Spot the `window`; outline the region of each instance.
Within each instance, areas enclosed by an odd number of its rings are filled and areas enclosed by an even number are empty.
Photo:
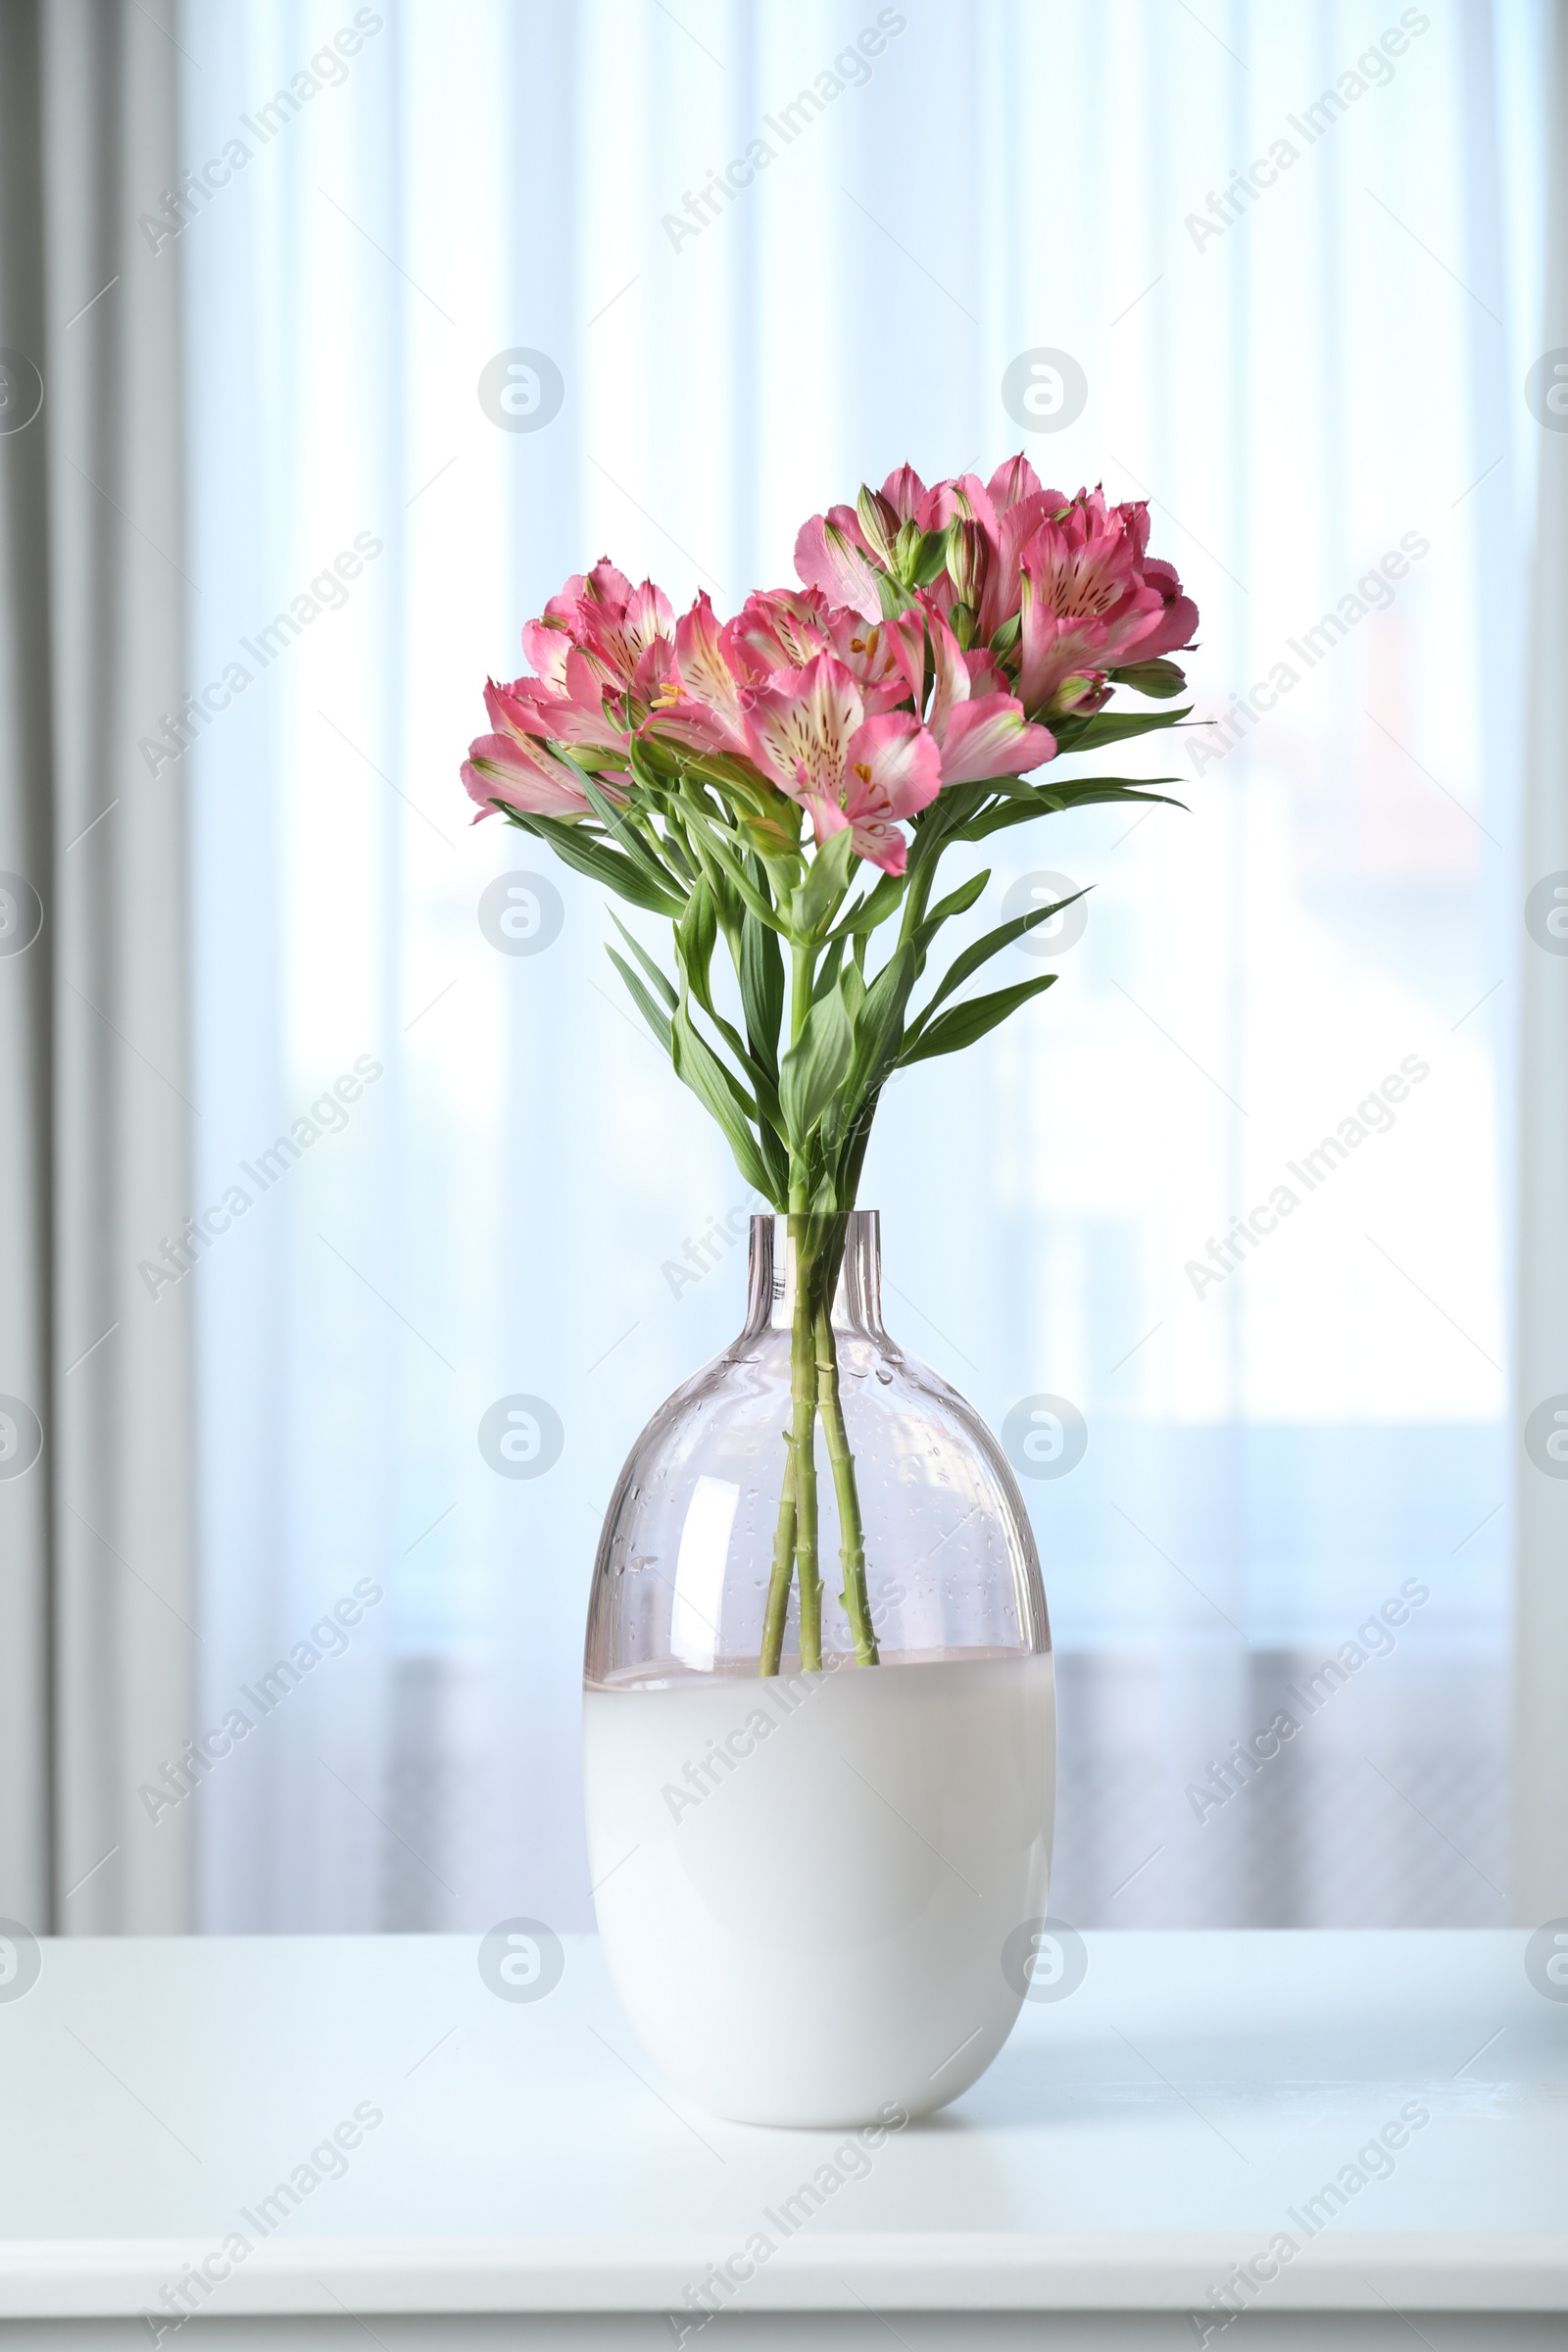
[[[985,906],[1043,872],[1095,886],[1056,988],[984,1050],[894,1090],[861,1197],[884,1211],[889,1327],[969,1393],[996,1428],[1027,1398],[1065,1398],[1089,1442],[1066,1475],[1025,1475],[1063,1668],[1057,1907],[1080,1925],[1478,1924],[1502,1918],[1507,1646],[1506,1314],[1511,899],[1534,429],[1517,391],[1539,341],[1538,12],[1119,8],[465,11],[413,3],[354,15],[245,6],[191,11],[184,140],[193,162],[249,150],[183,230],[190,310],[194,676],[232,695],[193,750],[199,1200],[253,1200],[198,1272],[206,1717],[284,1661],[265,1722],[209,1786],[202,1916],[210,1928],[483,1927],[506,1912],[588,1924],[575,1752],[582,1620],[600,1509],[636,1429],[740,1323],[745,1188],[619,1002],[596,893],[495,823],[470,836],[457,777],[486,673],[515,675],[519,623],[602,551],[682,601],[789,577],[797,522],[907,457],[932,477],[1027,449],[1044,476],[1152,499],[1154,536],[1201,607],[1195,727],[1121,770],[1170,776],[1191,813],[1092,811],[1004,839]],[[498,1476],[477,1437],[484,1414],[525,1395],[560,1419],[560,1457],[539,1477]],[[1082,413],[1054,425],[1042,353],[1066,354],[1085,380]],[[1286,1712],[1299,1728],[1248,1782],[1225,1759]]]

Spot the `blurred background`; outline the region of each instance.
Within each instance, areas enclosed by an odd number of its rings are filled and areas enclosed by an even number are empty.
[[[999,837],[978,927],[1014,892],[1093,885],[1086,921],[1039,934],[1059,985],[980,1049],[891,1090],[861,1193],[882,1213],[889,1328],[1002,1425],[1029,1398],[1082,1415],[1088,1446],[1064,1473],[1020,1456],[1059,1654],[1062,1761],[1054,1908],[1078,1926],[1483,1926],[1537,1915],[1561,1874],[1561,1489],[1533,1412],[1567,1386],[1558,1244],[1564,989],[1549,879],[1567,860],[1551,632],[1563,582],[1535,553],[1563,448],[1547,360],[1568,326],[1548,188],[1562,129],[1549,0],[1267,7],[1239,0],[793,6],[610,0],[572,8],[166,0],[149,12],[62,8],[36,41],[46,122],[81,91],[119,138],[90,187],[37,160],[37,368],[60,397],[3,443],[9,525],[49,546],[53,638],[12,673],[38,739],[7,752],[31,827],[0,840],[40,919],[0,976],[30,1123],[0,1387],[22,1404],[0,1521],[15,1537],[13,1911],[58,1929],[482,1930],[508,1914],[591,1924],[577,1759],[582,1623],[601,1511],[640,1425],[741,1323],[748,1193],[620,996],[597,891],[497,821],[472,829],[458,776],[486,679],[520,670],[519,624],[597,557],[725,609],[790,576],[799,521],[907,459],[930,480],[1026,452],[1045,481],[1152,502],[1152,539],[1200,604],[1195,726],[1116,764],[1175,783],[1188,811],[1091,810]],[[520,1396],[560,1416],[560,1457],[516,1478],[479,1437],[489,1407]],[[1215,1767],[1286,1705],[1310,1720],[1256,1783],[1216,1799]],[[1283,1186],[1298,1205],[1228,1271],[1221,1239]],[[182,1750],[240,1708],[254,1728],[199,1769]],[[364,1614],[342,1641],[310,1630],[356,1592]],[[1402,1594],[1397,1632],[1355,1636]]]

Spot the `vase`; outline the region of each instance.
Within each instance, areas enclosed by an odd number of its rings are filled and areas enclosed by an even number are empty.
[[[845,2127],[938,2109],[978,2079],[1007,2037],[1029,1984],[1025,1952],[1046,1909],[1054,1805],[1054,1683],[1045,1597],[1028,1516],[1002,1448],[966,1399],[889,1338],[882,1321],[878,1214],[752,1218],[747,1323],[732,1347],[662,1404],[633,1446],[610,1504],[596,1562],[587,1629],[584,1704],[585,1810],[598,1923],[612,1978],[637,2036],[668,2081],[712,2113],[752,2124]],[[815,1571],[802,1532],[815,1502]]]

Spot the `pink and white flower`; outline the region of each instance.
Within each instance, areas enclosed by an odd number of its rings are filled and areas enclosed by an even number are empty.
[[[753,693],[747,712],[747,733],[753,759],[770,780],[808,810],[817,846],[849,826],[857,855],[895,874],[905,871],[908,845],[899,823],[934,801],[942,784],[941,756],[934,737],[907,712],[867,715],[860,689],[845,662],[824,652],[799,669],[782,671]]]
[[[748,680],[735,667],[726,643],[734,622],[722,628],[704,590],[676,626],[673,663],[662,692],[651,709],[649,724],[653,734],[694,754],[748,757],[743,697]]]
[[[1169,564],[1146,561],[1150,516],[1143,501],[1108,508],[1100,489],[1081,493],[1062,514],[1043,519],[1027,540],[1021,557],[1019,691],[1026,709],[1037,712],[1076,680],[1101,678],[1110,670],[1152,659],[1189,644],[1199,616]]]
[[[1148,506],[1139,501],[1108,508],[1101,490],[1070,497],[1043,485],[1021,453],[999,466],[986,485],[972,473],[926,486],[907,465],[889,475],[880,492],[862,491],[860,512],[838,506],[807,521],[797,540],[796,561],[802,580],[873,620],[881,613],[878,575],[894,568],[893,540],[904,522],[950,533],[947,570],[919,594],[926,609],[952,620],[961,603],[972,643],[989,646],[1009,623],[1018,624],[1004,660],[1028,711],[1083,710],[1105,699],[1105,673],[1190,645],[1198,615],[1170,564],[1148,559]]]
[[[575,817],[588,813],[589,804],[578,769],[550,750],[521,715],[530,707],[519,704],[513,690],[487,680],[484,699],[496,732],[473,741],[461,772],[465,787],[479,807],[479,818],[494,812],[490,805],[499,800],[523,812],[559,817]]]
[[[560,685],[564,653],[558,653],[551,640],[562,637],[579,646],[602,666],[608,681],[631,690],[652,675],[662,674],[673,650],[674,616],[666,595],[649,579],[636,588],[606,558],[588,575],[574,575],[547,605],[542,620],[524,626],[523,647],[539,675],[549,684]]]
[[[516,723],[542,738],[625,751],[634,723],[665,687],[674,658],[674,623],[667,597],[650,579],[635,588],[613,565],[603,560],[588,575],[576,575],[547,604],[544,616],[522,628],[523,647],[538,675],[519,679],[507,691],[514,698]]]
[[[1022,703],[1006,690],[1005,675],[996,658],[983,648],[964,654],[946,619],[934,610],[927,614],[936,682],[926,723],[939,748],[943,786],[979,782],[995,776],[1020,774],[1055,757],[1055,739],[1046,727],[1029,722]]]
[[[801,669],[821,654],[832,653],[850,672],[859,689],[867,715],[877,715],[907,698],[904,637],[907,635],[910,616],[898,623],[868,622],[858,612],[831,604],[818,588],[753,595],[736,617],[720,627],[705,591],[676,627],[674,662],[666,688],[652,711],[650,724],[657,736],[694,752],[749,756],[745,713],[754,693],[781,673]]]

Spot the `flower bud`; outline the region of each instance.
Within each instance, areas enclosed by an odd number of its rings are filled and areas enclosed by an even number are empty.
[[[947,555],[947,567],[958,598],[973,610],[978,608],[982,599],[989,560],[989,554],[982,526],[977,521],[956,519],[950,527]]]
[[[862,483],[856,504],[861,528],[871,552],[883,566],[891,566],[894,548],[901,527],[899,514],[882,494]]]
[[[902,524],[898,531],[893,550],[893,567],[901,581],[907,585],[923,535],[917,523],[910,519]]]
[[[1111,683],[1100,672],[1086,672],[1069,676],[1061,681],[1046,706],[1047,710],[1054,716],[1077,715],[1086,716],[1100,710],[1109,698],[1112,691]]]

